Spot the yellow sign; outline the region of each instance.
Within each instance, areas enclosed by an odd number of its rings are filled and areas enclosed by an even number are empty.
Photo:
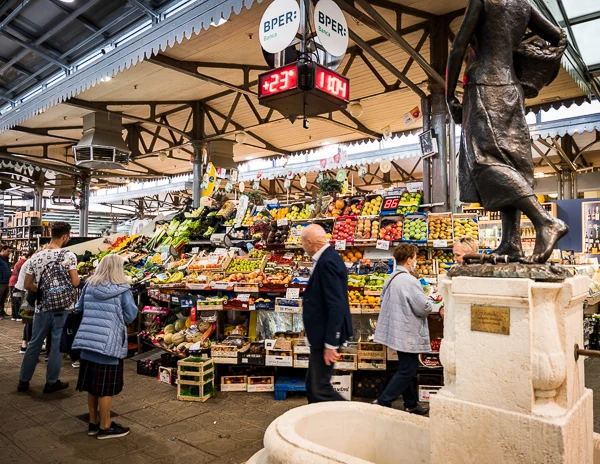
[[[206,171],[202,182],[206,187],[202,189],[201,197],[206,197],[211,195],[215,189],[216,181],[217,180],[216,169],[212,162],[209,162],[206,168]]]
[[[510,335],[510,308],[504,307],[483,306],[477,305],[471,305],[471,330],[505,335]]]

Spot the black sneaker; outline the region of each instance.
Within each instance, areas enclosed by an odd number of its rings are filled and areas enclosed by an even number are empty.
[[[407,412],[418,415],[427,415],[429,412],[429,408],[425,407],[420,404],[418,404],[415,408],[409,409],[407,409]]]
[[[105,430],[100,427],[97,435],[97,439],[99,440],[123,437],[129,434],[131,428],[120,426],[122,425],[112,422],[110,429]]]
[[[26,352],[26,347],[22,347],[22,345],[19,350],[19,354],[25,354]]]
[[[63,390],[69,387],[69,383],[58,380],[53,384],[48,384],[47,382],[44,388],[43,393],[53,393],[58,391]]]
[[[30,383],[28,382],[19,381],[17,389],[18,392],[26,392],[30,389],[29,388]]]
[[[99,423],[97,424],[89,423],[88,428],[88,436],[93,436],[98,435],[100,428]]]

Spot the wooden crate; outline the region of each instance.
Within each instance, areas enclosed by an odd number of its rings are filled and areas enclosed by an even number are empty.
[[[357,354],[351,353],[344,353],[340,353],[340,358],[334,365],[334,369],[341,370],[357,370]]]
[[[386,359],[380,359],[360,358],[359,356],[358,363],[358,370],[381,370],[386,371]]]
[[[221,379],[221,391],[247,391],[247,376],[241,376],[223,376]]]
[[[265,366],[293,367],[293,351],[281,350],[267,350],[265,358]]]
[[[247,383],[247,392],[270,392],[274,391],[275,381],[273,376],[248,376]]]
[[[293,367],[296,368],[308,368],[309,366],[309,354],[295,353],[294,352],[293,359]]]
[[[386,347],[381,344],[369,342],[358,342],[358,358],[377,359],[386,359]]]
[[[305,339],[298,339],[293,342],[293,348],[294,354],[310,354],[310,347],[307,343]]]
[[[214,364],[212,359],[196,357],[189,357],[178,361],[178,370],[184,372],[197,372],[198,374],[205,373],[209,371],[214,371]]]
[[[453,213],[428,213],[428,246],[434,246],[440,248],[452,247],[454,240],[454,230]],[[431,226],[441,220],[450,220],[450,234],[448,238],[442,239],[438,237],[434,237],[434,233]]]
[[[214,393],[214,364],[212,360],[198,357],[189,357],[182,360],[178,361],[177,399],[184,401],[196,401],[203,402],[210,398]],[[196,380],[189,380],[193,378]]]
[[[238,348],[234,346],[230,345],[216,344],[211,344],[211,358],[217,358],[215,357],[224,358],[236,358],[237,360],[238,354]]]
[[[214,380],[203,384],[192,385],[178,381],[177,388],[177,399],[183,401],[192,401],[203,402],[207,401],[210,397],[214,395]]]

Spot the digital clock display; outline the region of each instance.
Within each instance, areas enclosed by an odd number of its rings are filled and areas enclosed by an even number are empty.
[[[259,98],[262,97],[278,94],[289,90],[297,88],[298,80],[298,73],[297,64],[294,63],[289,65],[279,68],[259,76],[259,87],[258,92]]]
[[[332,96],[340,99],[349,102],[350,98],[350,90],[349,79],[346,78],[328,69],[327,69],[318,65],[316,66],[315,81],[315,88],[316,88]]]

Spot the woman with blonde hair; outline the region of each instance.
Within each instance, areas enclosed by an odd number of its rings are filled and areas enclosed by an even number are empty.
[[[478,254],[478,249],[479,247],[478,242],[469,236],[464,236],[455,241],[453,249],[453,253],[456,261],[459,265],[463,265],[463,256],[470,254]]]
[[[124,260],[119,255],[109,254],[101,260],[94,275],[90,277],[75,308],[76,312],[83,311],[82,321],[73,343],[73,350],[81,350],[81,363],[76,390],[88,392],[88,402],[90,417],[88,436],[97,435],[98,440],[122,437],[129,433],[129,429],[111,421],[110,416],[112,397],[120,393],[123,387],[123,360],[126,356],[128,349],[127,325],[135,319],[138,309],[134,301],[127,276],[124,271]]]

